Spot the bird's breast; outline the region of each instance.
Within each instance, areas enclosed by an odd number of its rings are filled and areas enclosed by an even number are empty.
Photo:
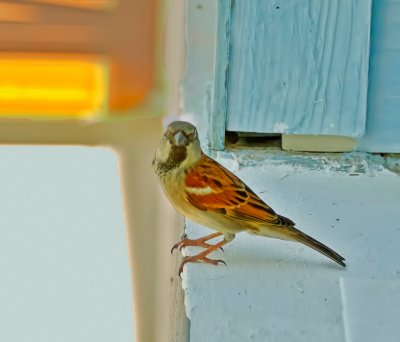
[[[247,225],[243,226],[244,222],[236,222],[232,219],[228,219],[225,215],[215,212],[203,210],[200,209],[191,204],[187,199],[186,194],[186,188],[184,179],[186,174],[177,170],[166,175],[159,180],[165,193],[168,198],[177,211],[192,221],[202,225],[224,233],[227,232],[235,234],[241,231],[248,229]]]

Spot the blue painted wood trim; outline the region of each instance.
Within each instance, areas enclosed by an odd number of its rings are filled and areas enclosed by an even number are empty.
[[[361,138],[358,143],[357,150],[369,152],[383,152],[400,153],[400,37],[400,27],[399,23],[400,13],[400,0],[380,0],[373,2],[371,36],[371,42],[368,99],[367,126],[366,135]]]
[[[371,16],[371,0],[236,0],[231,15],[231,27],[230,34],[232,45],[229,58],[228,111],[226,119],[226,130],[251,132],[317,135],[339,135],[353,137],[361,137],[365,131],[368,79],[369,47],[369,36]]]
[[[225,136],[228,94],[227,93],[230,53],[230,40],[231,18],[231,12],[233,4],[233,0],[218,0],[217,17],[217,30],[214,84],[212,102],[212,106],[210,114],[210,141],[211,149],[218,150],[223,150],[225,143]]]

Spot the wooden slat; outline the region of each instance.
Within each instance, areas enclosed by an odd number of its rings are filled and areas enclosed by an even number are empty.
[[[400,107],[400,21],[400,1],[390,1],[374,1],[373,8],[371,39],[371,53],[369,83],[367,125],[367,133],[359,142],[358,149],[371,152],[400,152],[400,117],[399,113]]]
[[[23,23],[34,23],[38,21],[38,14],[36,10],[33,6],[21,4],[17,4],[7,3],[0,2],[0,22]]]
[[[227,85],[229,69],[230,47],[230,34],[231,20],[232,0],[219,0],[218,3],[217,44],[217,51],[215,65],[215,78],[212,111],[210,117],[210,125],[211,129],[210,136],[210,144],[212,149],[219,150],[224,149],[227,111]]]
[[[352,151],[357,143],[357,140],[353,138],[341,136],[325,135],[282,135],[282,150],[295,151],[322,152],[339,152]]]
[[[293,134],[316,134],[358,137],[364,134],[365,129],[368,77],[370,20],[371,14],[371,0],[324,1],[316,0],[290,1],[262,0],[252,1],[244,0],[235,0],[231,21],[231,40],[232,44],[229,69],[227,130]]]
[[[74,7],[83,9],[100,10],[108,10],[112,8],[116,5],[117,0],[27,0],[27,1],[46,4],[55,5],[55,6]]]

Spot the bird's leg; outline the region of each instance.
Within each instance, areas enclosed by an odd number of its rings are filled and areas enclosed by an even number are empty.
[[[196,255],[192,256],[188,256],[184,257],[179,269],[179,273],[180,277],[183,271],[184,265],[191,262],[195,263],[202,262],[214,265],[218,265],[220,263],[227,264],[222,260],[215,260],[207,258],[207,255],[216,250],[224,245],[229,242],[224,239],[218,243],[210,247],[206,250]]]
[[[198,239],[192,240],[187,238],[185,233],[184,236],[183,234],[182,240],[177,243],[172,247],[171,252],[172,253],[175,249],[179,247],[180,250],[188,246],[194,246],[208,248],[212,247],[214,245],[205,242],[216,237],[223,235],[222,233],[217,232]]]

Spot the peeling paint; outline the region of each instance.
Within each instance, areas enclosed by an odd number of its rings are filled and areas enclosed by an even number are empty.
[[[273,132],[278,133],[284,133],[288,130],[289,126],[286,123],[282,122],[278,122],[274,124],[273,128]]]

